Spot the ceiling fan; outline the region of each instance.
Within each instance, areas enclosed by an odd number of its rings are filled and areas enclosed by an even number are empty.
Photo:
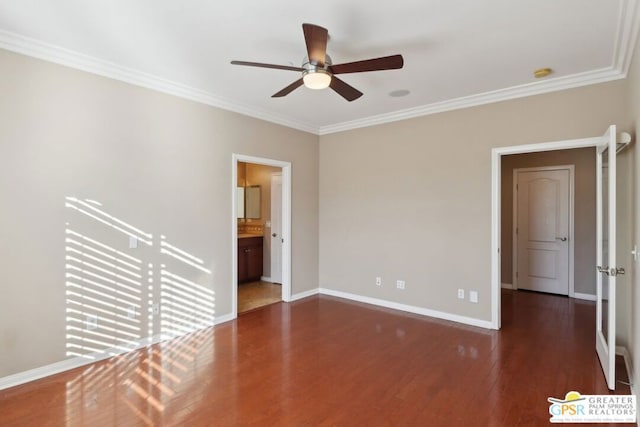
[[[361,97],[362,93],[342,80],[336,77],[337,74],[342,74],[386,70],[401,69],[404,63],[402,55],[395,55],[341,64],[333,65],[329,56],[326,52],[328,37],[328,30],[316,25],[305,23],[302,25],[308,54],[301,67],[279,65],[242,61],[231,61],[231,64],[302,72],[302,77],[273,95],[271,97],[282,97],[287,95],[297,88],[303,85],[312,89],[322,89],[329,87],[350,102]]]

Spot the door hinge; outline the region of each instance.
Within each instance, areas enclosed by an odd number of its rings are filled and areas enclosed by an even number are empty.
[[[516,278],[518,278],[518,272],[516,272]]]

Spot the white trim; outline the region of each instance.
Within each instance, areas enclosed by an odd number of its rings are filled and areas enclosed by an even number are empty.
[[[632,363],[632,358],[630,353],[626,347],[616,346],[616,354],[623,356],[628,375],[629,382],[631,393],[637,396],[637,391],[635,378],[635,374]]]
[[[509,283],[501,283],[501,288],[504,289],[508,289],[513,290],[514,288],[513,284]]]
[[[622,72],[610,67],[603,69],[529,83],[521,85],[458,98],[378,115],[320,127],[318,135],[325,135],[360,128],[383,124],[455,110],[500,102],[574,88],[622,79],[626,77]]]
[[[333,296],[378,306],[412,313],[426,316],[455,322],[478,327],[488,329],[492,328],[491,322],[479,319],[467,317],[439,311],[398,303],[390,301],[353,294],[321,287],[319,290],[320,294]]]
[[[299,121],[227,99],[208,92],[137,70],[129,68],[104,60],[43,42],[11,32],[0,30],[0,48],[94,74],[186,99],[203,104],[219,108],[314,134],[318,134],[317,126]]]
[[[596,301],[596,295],[592,294],[582,293],[578,292],[574,292],[573,298],[578,299],[592,301]]]
[[[491,162],[492,168],[491,175],[492,179],[491,202],[492,215],[491,218],[491,261],[491,324],[493,329],[499,330],[501,327],[501,291],[498,287],[501,283],[501,249],[500,245],[501,241],[501,214],[500,210],[501,202],[501,155],[496,154],[496,149],[493,149]]]
[[[168,337],[163,334],[158,334],[141,340],[131,345],[125,351],[120,347],[114,347],[101,352],[88,355],[88,357],[75,357],[0,378],[0,390],[5,389],[23,384],[93,363],[127,353],[168,340],[173,339],[211,327],[235,319],[230,314],[215,317],[214,321],[206,325],[200,325],[201,328],[185,334],[172,337]]]
[[[570,164],[566,165],[558,165],[537,167],[517,168],[513,168],[513,195],[512,199],[513,203],[512,240],[512,265],[513,289],[518,289],[518,278],[516,277],[518,252],[517,241],[518,234],[516,233],[518,213],[517,186],[519,173],[562,170],[568,170],[569,174],[569,185],[568,227],[568,297],[574,297],[574,288],[575,284],[574,279],[575,270],[574,259],[574,225],[575,191],[575,165]]]
[[[640,25],[640,9],[636,0],[624,0],[621,6],[618,18],[613,60],[613,67],[621,72],[626,79],[630,67],[635,45],[637,42]]]
[[[618,19],[612,65],[601,69],[533,82],[521,85],[424,105],[412,108],[325,126],[317,126],[227,99],[207,92],[136,70],[11,32],[0,30],[0,48],[124,82],[226,110],[318,135],[323,135],[449,111],[557,91],[626,78],[630,65],[640,25],[640,11],[637,0],[623,0]]]
[[[234,320],[238,316],[233,316],[232,312],[224,315],[218,316],[214,319],[213,326],[228,322]]]
[[[491,324],[494,329],[500,329],[501,325],[501,275],[500,268],[501,258],[500,254],[501,220],[500,208],[501,204],[501,157],[504,155],[547,151],[598,146],[603,140],[602,136],[578,139],[502,147],[492,149],[491,158],[492,171],[491,176],[492,181],[491,186],[491,320]]]
[[[265,282],[272,283],[272,278],[270,277],[265,276],[261,276],[260,280]]]
[[[291,168],[292,166],[290,162],[233,153],[232,155],[231,190],[232,239],[231,245],[232,255],[232,314],[233,318],[237,317],[238,280],[237,275],[237,193],[237,162],[244,162],[282,168],[282,236],[284,241],[282,251],[282,288],[281,292],[283,302],[290,302],[292,290],[291,279],[291,193],[292,189],[291,176]]]
[[[316,295],[320,292],[318,288],[315,288],[310,290],[294,294],[291,297],[291,302],[295,301],[312,296]]]

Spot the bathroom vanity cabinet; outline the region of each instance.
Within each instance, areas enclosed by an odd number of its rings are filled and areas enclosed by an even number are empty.
[[[263,273],[263,237],[261,236],[238,237],[238,283],[261,280],[260,279]]]

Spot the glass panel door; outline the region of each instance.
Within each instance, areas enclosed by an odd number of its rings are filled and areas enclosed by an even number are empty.
[[[603,142],[597,146],[596,172],[597,186],[597,283],[596,349],[609,389],[615,390],[615,317],[616,273],[616,255],[615,250],[616,220],[616,128],[613,124],[603,136]]]

